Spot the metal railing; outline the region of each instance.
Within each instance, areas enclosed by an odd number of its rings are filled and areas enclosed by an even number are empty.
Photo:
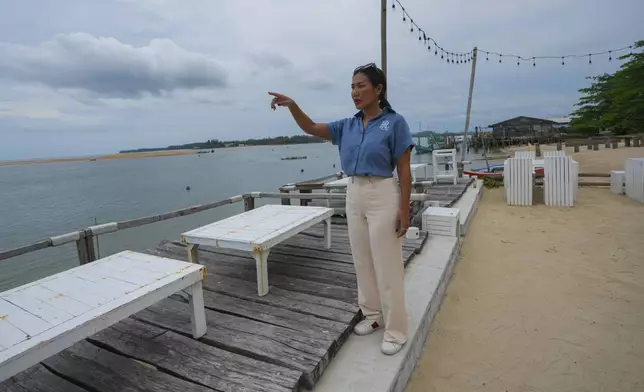
[[[11,249],[0,250],[0,261],[49,248],[76,242],[77,252],[80,265],[97,260],[94,242],[94,238],[104,234],[112,233],[127,229],[138,227],[179,217],[190,215],[220,207],[226,205],[235,204],[243,201],[245,211],[255,209],[255,199],[268,198],[282,199],[282,204],[290,204],[291,199],[299,199],[304,206],[308,200],[322,199],[327,200],[346,200],[346,194],[340,193],[289,193],[285,190],[279,193],[259,192],[252,192],[247,194],[234,196],[226,199],[210,203],[197,205],[161,214],[122,221],[91,226],[85,229],[71,232],[55,236],[30,244]],[[411,193],[411,201],[430,201],[432,196],[422,193]]]

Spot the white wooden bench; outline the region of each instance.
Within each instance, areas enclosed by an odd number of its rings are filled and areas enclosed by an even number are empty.
[[[197,339],[206,333],[205,311],[203,303],[202,282],[205,272],[205,267],[185,262],[128,251],[119,253],[51,276],[5,292],[0,293],[0,382],[56,354],[78,342],[124,319],[181,290],[188,289],[192,313],[192,334]]]
[[[258,296],[264,296],[269,292],[267,260],[271,249],[283,241],[320,222],[325,222],[325,248],[331,248],[331,218],[333,214],[333,209],[324,207],[314,207],[279,205],[266,205],[202,227],[181,234],[181,240],[187,246],[189,260],[194,263],[198,263],[198,249],[199,245],[242,250],[250,252],[256,261]]]

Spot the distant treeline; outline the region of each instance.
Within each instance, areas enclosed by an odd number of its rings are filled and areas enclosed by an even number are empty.
[[[208,140],[204,142],[198,142],[180,145],[172,145],[167,147],[149,148],[144,148],[132,150],[125,150],[119,152],[121,153],[128,153],[147,152],[173,150],[193,150],[211,149],[232,147],[247,146],[278,145],[306,144],[311,143],[321,143],[326,141],[320,138],[306,135],[297,135],[295,136],[283,136],[271,138],[255,139],[251,139],[239,141],[221,141],[216,139]]]

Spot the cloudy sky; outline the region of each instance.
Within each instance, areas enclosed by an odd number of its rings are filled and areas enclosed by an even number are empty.
[[[315,121],[328,121],[353,114],[349,88],[351,72],[357,65],[380,60],[379,0],[0,0],[0,160],[110,153],[123,149],[160,146],[217,138],[223,140],[296,134],[298,130],[286,110],[270,111],[267,91],[275,90],[292,96]],[[404,0],[404,5],[417,23],[449,51],[466,52],[476,45],[481,49],[530,56],[584,53],[625,46],[644,38],[643,0]],[[537,66],[505,59],[500,65],[497,56],[479,56],[472,113],[472,125],[485,125],[519,115],[553,118],[569,114],[587,75],[614,71],[620,62],[597,57],[590,66],[586,58],[568,60],[562,68],[560,60],[537,61]],[[405,116],[413,129],[461,131],[463,127],[470,70],[469,65],[448,65],[427,52],[403,22],[399,10],[389,13],[388,29],[389,97],[395,109]]]

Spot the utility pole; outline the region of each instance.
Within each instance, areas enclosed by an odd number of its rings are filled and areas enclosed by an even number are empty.
[[[470,121],[471,107],[475,76],[477,57],[478,57],[477,48],[478,47],[474,47],[472,57],[472,64],[471,75],[470,79],[468,101],[467,106],[465,126],[463,138],[463,143],[461,151],[461,163],[463,162],[467,148],[466,146],[468,141],[468,130]]]
[[[387,47],[386,40],[387,36],[386,32],[387,22],[387,0],[381,0],[381,68],[385,76],[387,76]]]

